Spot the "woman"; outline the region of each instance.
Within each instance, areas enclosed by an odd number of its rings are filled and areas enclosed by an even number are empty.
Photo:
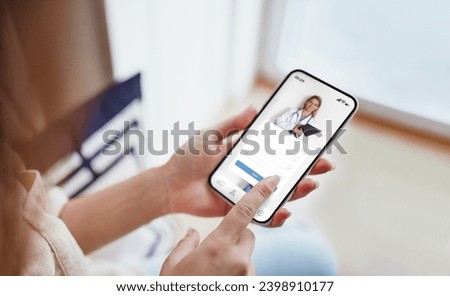
[[[45,120],[39,120],[41,107],[50,103],[55,110],[61,100],[46,101],[24,96],[21,90],[28,89],[26,75],[15,75],[27,65],[21,62],[20,49],[8,52],[3,46],[7,43],[0,43],[0,120],[0,275],[77,275],[92,274],[90,263],[86,255],[158,217],[171,213],[185,213],[200,216],[224,216],[222,223],[206,238],[201,242],[197,231],[190,229],[165,261],[161,269],[161,275],[246,275],[256,273],[251,258],[255,241],[254,235],[247,227],[259,207],[271,193],[280,179],[275,176],[267,178],[258,184],[233,208],[213,193],[208,186],[208,175],[228,152],[228,147],[219,136],[215,143],[222,153],[215,155],[204,153],[197,155],[190,154],[187,146],[180,148],[186,150],[185,155],[175,154],[165,165],[146,170],[136,176],[101,191],[68,201],[57,192],[46,189],[39,172],[32,170],[26,170],[15,152],[20,143],[30,138],[45,127]],[[222,135],[229,135],[230,130],[236,132],[247,127],[256,115],[256,109],[251,108],[213,128]],[[305,196],[318,187],[312,179],[304,179],[294,193],[294,199]],[[281,226],[291,214],[287,209],[279,209],[270,226]],[[332,165],[326,160],[320,160],[314,168],[311,174],[322,174],[332,169]],[[0,5],[0,33],[5,34],[3,21],[9,16],[3,14],[5,6]],[[196,147],[203,147],[203,137],[198,135],[191,139]],[[37,158],[41,155],[26,155],[26,159]],[[0,40],[8,40],[6,36],[1,36]]]
[[[175,154],[165,165],[147,170],[132,178],[96,193],[71,200],[59,207],[59,211],[52,211],[57,203],[56,198],[44,188],[39,172],[22,170],[18,158],[12,157],[11,138],[6,138],[2,128],[2,148],[0,152],[1,173],[0,228],[0,268],[2,274],[59,275],[76,275],[91,274],[91,269],[85,255],[162,215],[173,213],[185,213],[201,216],[225,216],[219,227],[200,243],[199,234],[191,228],[166,260],[161,270],[162,275],[244,275],[256,273],[251,258],[255,237],[247,227],[259,207],[275,188],[279,180],[275,177],[266,179],[255,186],[233,209],[209,189],[207,181],[209,174],[227,152],[220,138],[218,145],[223,152],[218,155],[190,155],[186,145],[186,155]],[[214,128],[226,135],[229,131],[244,129],[256,115],[255,109],[249,109]],[[309,178],[299,184],[294,195],[296,199],[306,195],[318,186]],[[285,209],[281,209],[274,218],[271,226],[281,226],[291,214]],[[324,173],[333,168],[327,160],[320,160],[313,170],[313,174]],[[196,147],[201,147],[201,137],[194,137]],[[5,108],[1,108],[3,125],[4,114]]]
[[[322,100],[320,96],[314,95],[306,100],[302,108],[298,109],[294,108],[288,110],[276,119],[276,124],[283,129],[288,131],[294,135],[294,136],[299,137],[303,134],[301,127],[304,125],[309,124],[314,126],[315,123],[314,118],[317,114],[318,110],[322,104]]]

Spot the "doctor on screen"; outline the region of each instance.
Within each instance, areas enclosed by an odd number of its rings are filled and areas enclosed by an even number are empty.
[[[289,109],[276,119],[276,125],[283,129],[288,131],[296,137],[300,137],[303,133],[302,127],[307,126],[305,125],[314,126],[315,124],[314,116],[315,117],[322,103],[321,97],[314,95],[307,99],[302,108],[298,109],[294,108]]]

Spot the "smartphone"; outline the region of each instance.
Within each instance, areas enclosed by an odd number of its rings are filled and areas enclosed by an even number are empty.
[[[356,98],[332,85],[302,70],[293,70],[280,84],[251,124],[241,135],[227,155],[212,173],[209,179],[210,186],[231,204],[235,204],[256,184],[264,178],[273,175],[280,175],[280,181],[273,193],[260,208],[254,218],[254,222],[262,224],[268,224],[277,210],[287,202],[299,182],[306,177],[313,166],[336,138],[358,109],[358,102]]]

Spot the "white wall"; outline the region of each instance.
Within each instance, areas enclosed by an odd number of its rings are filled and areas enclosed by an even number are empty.
[[[393,1],[385,0],[367,3],[355,0],[340,0],[306,1],[285,0],[281,1],[269,1],[270,7],[265,18],[268,29],[268,36],[263,44],[264,51],[262,63],[264,74],[278,80],[293,69],[301,68],[347,91],[361,99],[361,111],[413,128],[419,132],[450,139],[450,118],[448,114],[450,103],[448,96],[450,89],[448,81],[450,62],[450,31],[443,29],[450,26],[448,15],[450,5],[448,1],[435,1],[433,5],[424,5],[423,1]]]
[[[240,97],[249,90],[252,85],[256,67],[259,26],[262,4],[259,0],[242,2],[222,0],[214,1],[201,0],[189,1],[174,0],[170,1],[154,0],[150,1],[140,0],[127,1],[107,0],[106,5],[110,43],[115,78],[119,80],[125,79],[137,72],[141,71],[144,101],[143,111],[145,119],[145,129],[159,130],[172,128],[175,121],[180,121],[181,126],[187,127],[189,122],[195,121],[195,127],[200,128],[223,119],[221,111],[230,99]],[[163,163],[170,154],[162,157],[149,157],[149,164],[153,165]],[[155,148],[161,147],[161,132],[156,132]]]

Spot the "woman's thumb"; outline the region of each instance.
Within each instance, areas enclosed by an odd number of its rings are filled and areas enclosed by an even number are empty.
[[[164,264],[172,267],[176,265],[188,254],[196,248],[197,248],[200,242],[200,238],[198,233],[195,229],[189,228],[184,238],[180,240],[166,260]]]

